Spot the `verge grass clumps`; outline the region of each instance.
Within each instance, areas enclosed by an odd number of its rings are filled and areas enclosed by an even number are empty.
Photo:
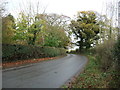
[[[120,35],[119,37],[116,43],[115,43],[113,52],[114,58],[116,65],[116,69],[117,67],[120,71]]]
[[[92,48],[92,52],[86,51],[85,55],[88,56],[89,60],[88,64],[87,64],[85,69],[83,73],[82,73],[73,81],[68,85],[62,86],[65,88],[120,88],[120,40],[119,38],[117,42],[112,40],[109,40],[93,49]]]
[[[107,87],[108,82],[106,81],[105,80],[105,79],[108,75],[105,73],[100,73],[102,72],[98,69],[99,67],[99,65],[96,58],[94,56],[88,55],[87,55],[89,59],[89,62],[86,67],[83,73],[82,73],[75,79],[76,80],[71,82],[72,84],[65,86],[62,87],[69,88],[103,88]]]
[[[100,69],[105,72],[106,71],[109,69],[111,68],[109,67],[112,67],[114,59],[113,56],[113,50],[115,42],[115,41],[111,39],[112,40],[107,40],[103,42],[105,43],[101,44],[100,44],[95,47],[96,57],[100,65]]]
[[[117,85],[116,80],[113,80],[116,74],[114,73],[117,73],[112,70],[114,69],[107,70],[109,71],[103,72],[100,68],[100,64],[97,59],[95,55],[91,54],[86,53],[88,54],[87,55],[89,59],[88,65],[87,63],[85,70],[84,69],[84,73],[83,71],[76,79],[73,80],[75,81],[71,81],[69,85],[64,85],[63,88],[118,88],[118,84],[117,86],[116,83]]]
[[[66,53],[65,49],[62,48],[48,47],[32,46],[18,45],[13,44],[15,45],[6,44],[2,44],[2,61],[5,62],[12,62],[18,60],[22,60],[29,59],[38,58],[53,57],[61,55],[65,55]]]
[[[120,88],[120,36],[119,36],[117,41],[114,46],[113,50],[113,54],[114,60],[112,71],[112,79],[109,85],[111,87]]]
[[[111,88],[120,88],[120,39],[119,37],[117,41],[110,39],[106,41],[105,42],[105,43],[99,45],[96,49],[96,58],[99,62],[100,66],[99,68],[101,71],[102,72],[103,72],[109,75],[109,77],[104,80],[107,80],[108,78],[108,87]]]

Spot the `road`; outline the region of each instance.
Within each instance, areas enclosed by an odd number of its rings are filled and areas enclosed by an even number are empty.
[[[3,88],[58,88],[60,87],[67,81],[72,77],[79,71],[84,67],[87,62],[87,58],[84,56],[77,55],[71,54],[66,55],[68,56],[55,60],[51,60],[45,61],[38,63],[32,65],[28,67],[26,67],[19,69],[7,71],[3,71],[2,75],[2,79],[3,79],[2,83]]]

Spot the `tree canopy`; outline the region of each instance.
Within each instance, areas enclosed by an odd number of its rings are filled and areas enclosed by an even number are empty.
[[[76,19],[71,21],[70,28],[72,29],[73,35],[74,33],[76,40],[77,38],[77,42],[75,43],[78,47],[79,45],[79,50],[82,51],[82,49],[87,49],[91,47],[91,45],[95,44],[94,41],[95,40],[99,39],[98,33],[99,35],[99,29],[100,27],[98,22],[97,17],[95,13],[96,12],[90,11],[80,11],[82,12],[78,12]]]
[[[13,43],[13,39],[15,32],[14,34],[15,28],[15,21],[14,17],[10,14],[8,15],[7,16],[2,18],[2,43],[8,43],[6,44],[10,43]]]
[[[3,18],[3,43],[7,43],[11,44],[11,43],[15,44],[32,45],[42,46],[59,47],[66,48],[66,46],[68,46],[70,40],[67,34],[67,31],[65,26],[65,21],[63,21],[65,17],[61,16],[62,15],[52,14],[49,15],[45,14],[38,14],[32,17],[28,15],[23,12],[21,12],[20,14],[19,12],[19,17],[15,20],[13,16],[9,14],[9,15]]]

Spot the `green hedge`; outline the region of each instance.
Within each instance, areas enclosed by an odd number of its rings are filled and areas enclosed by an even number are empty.
[[[4,62],[8,61],[6,62],[10,62],[18,60],[22,60],[36,58],[37,58],[52,57],[61,55],[65,55],[66,53],[65,49],[61,48],[47,47],[33,46],[18,45],[3,44],[2,45],[2,61]]]
[[[115,44],[114,49],[114,55],[117,60],[119,60],[120,63],[120,36],[119,38]]]
[[[116,69],[117,70],[120,72],[119,69],[120,71],[120,36],[115,44],[113,51],[114,59],[115,59]]]

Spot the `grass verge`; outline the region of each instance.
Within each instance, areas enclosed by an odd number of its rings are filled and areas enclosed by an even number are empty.
[[[113,80],[113,79],[115,75],[115,73],[113,69],[111,69],[106,72],[101,71],[99,67],[100,65],[96,57],[95,56],[95,55],[86,54],[87,57],[88,55],[89,60],[88,64],[87,64],[85,69],[83,73],[82,73],[76,78],[67,85],[64,85],[63,88],[111,88],[111,85],[110,86],[111,82],[114,83],[116,82],[114,81]],[[112,88],[116,88],[117,87],[112,87]]]

